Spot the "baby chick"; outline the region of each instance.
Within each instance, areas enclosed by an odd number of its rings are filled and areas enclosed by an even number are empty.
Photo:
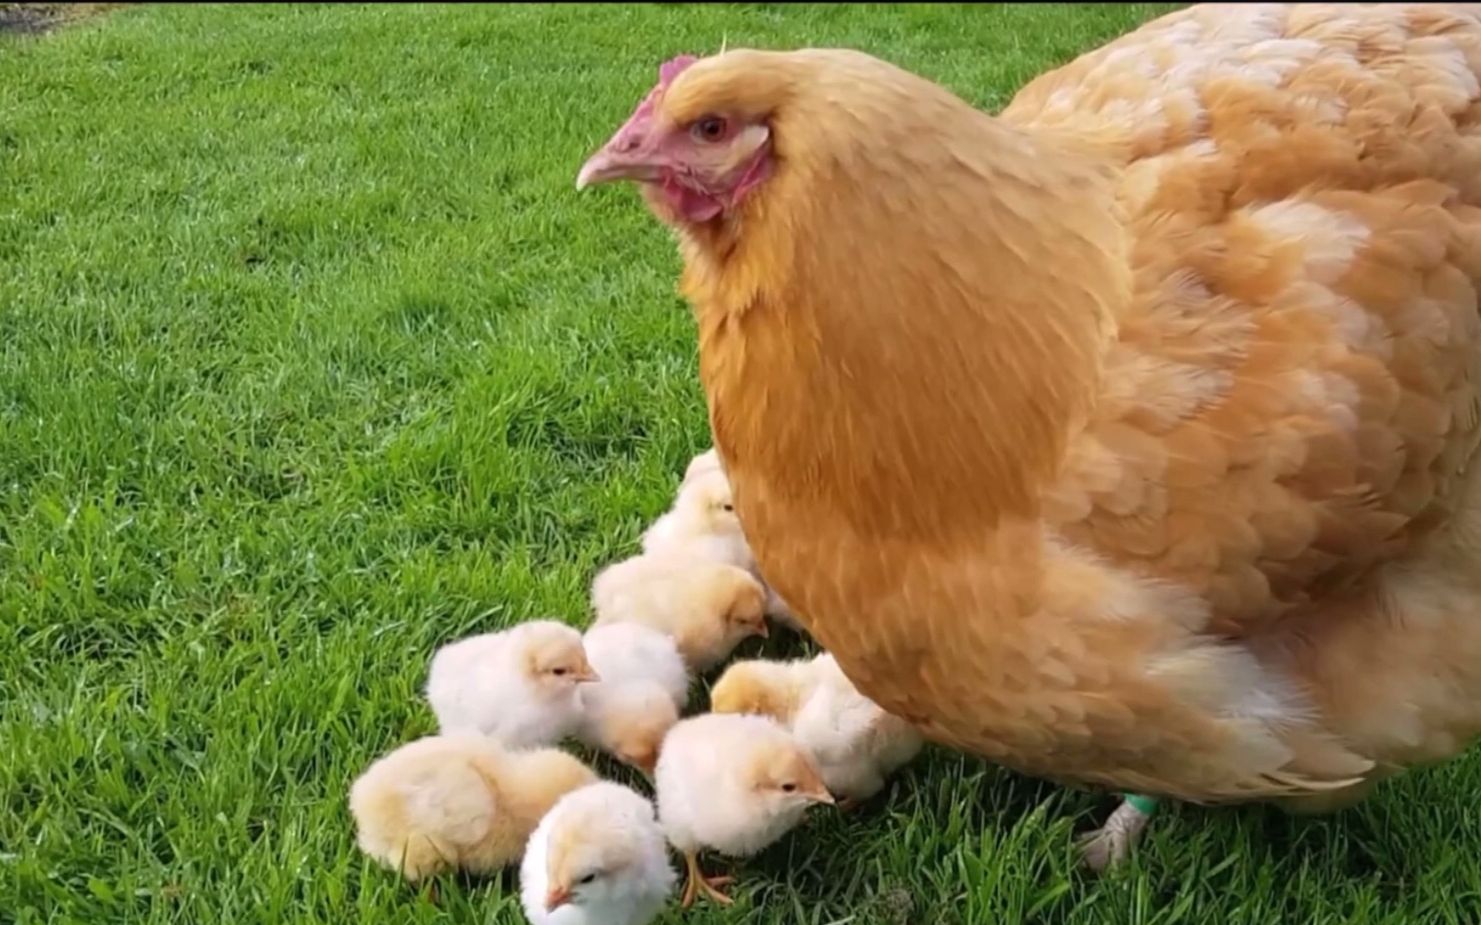
[[[730,487],[725,474],[718,466],[696,470],[692,467],[677,493],[672,507],[662,515],[641,535],[642,551],[650,553],[687,554],[751,570],[752,556],[734,508]]]
[[[669,842],[685,856],[687,877],[681,904],[687,908],[699,892],[724,906],[733,903],[719,888],[730,881],[729,877],[708,878],[702,873],[697,857],[706,847],[732,857],[746,857],[766,848],[798,824],[810,805],[834,803],[807,751],[782,726],[764,716],[709,714],[689,718],[675,725],[664,742],[654,777],[660,823]]]
[[[736,662],[719,678],[711,692],[712,712],[764,715],[782,723],[811,754],[830,792],[840,799],[839,808],[846,810],[882,791],[887,777],[914,759],[924,746],[924,737],[909,723],[887,712],[862,695],[837,665],[836,658],[826,653],[809,660]]]
[[[695,456],[687,465],[682,485],[701,473],[717,469],[723,471],[723,465],[716,448],[712,447],[707,450]]]
[[[578,735],[585,744],[602,750],[635,767],[651,778],[660,744],[670,728],[678,721],[681,709],[689,702],[690,675],[674,638],[638,623],[614,622],[589,628],[583,639],[588,659],[603,680],[581,687],[583,719]]]
[[[788,728],[805,699],[816,687],[820,672],[815,659],[774,660],[753,659],[734,662],[720,675],[710,690],[710,710],[715,713],[760,715],[770,717]]]
[[[674,887],[676,877],[652,803],[625,786],[600,781],[567,794],[543,818],[528,842],[520,870],[521,903],[532,925],[645,925],[656,916]]]
[[[825,653],[814,660],[815,686],[789,724],[793,735],[811,752],[831,792],[841,798],[841,807],[845,810],[873,797],[883,789],[887,778],[914,759],[924,747],[924,736],[907,721],[888,712],[861,694],[838,666],[834,656]]]
[[[766,594],[765,613],[778,622],[800,632],[804,629],[787,605],[765,581],[759,570],[735,512],[730,484],[716,453],[713,449],[691,460],[671,508],[657,519],[641,536],[643,552],[692,556],[744,568],[761,583]]]
[[[762,586],[745,570],[720,563],[671,555],[642,554],[603,568],[592,582],[592,600],[598,625],[625,622],[639,623],[672,636],[691,671],[703,672],[722,662],[746,637],[768,635]]]
[[[472,636],[440,648],[432,660],[426,694],[442,733],[477,732],[491,736],[513,749],[555,744],[575,732],[582,717],[577,685],[600,679],[585,657],[580,631],[554,620],[533,620],[503,631]]]
[[[374,761],[350,788],[349,807],[356,824],[358,847],[384,867],[398,871],[412,883],[453,868],[487,874],[518,859],[530,834],[553,805],[567,793],[598,780],[594,773],[570,754],[553,749],[512,752],[483,736],[463,734],[428,736],[408,743]]]
[[[649,681],[659,684],[673,700],[676,707],[681,710],[687,706],[690,694],[691,678],[683,656],[673,638],[665,633],[636,622],[608,622],[588,628],[582,640],[589,662],[605,683],[625,683],[631,681]]]
[[[638,769],[651,779],[663,739],[681,717],[670,694],[658,683],[645,679],[623,682],[601,682],[583,687],[581,694],[584,717],[576,735],[588,746],[599,749]]]

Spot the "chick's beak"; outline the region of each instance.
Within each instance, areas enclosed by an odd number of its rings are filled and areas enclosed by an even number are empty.
[[[658,134],[655,129],[651,112],[639,111],[599,150],[588,159],[582,167],[576,180],[576,188],[579,192],[589,186],[621,180],[655,181],[661,179],[663,170],[671,165],[668,158],[658,150]]]
[[[763,639],[769,639],[769,628],[767,623],[764,619],[760,622],[755,634]]]
[[[832,806],[836,804],[835,799],[827,789],[820,787],[814,792],[808,795],[813,803]]]
[[[586,665],[575,674],[574,678],[577,683],[591,683],[600,682],[600,675],[590,665]]]
[[[563,887],[552,887],[548,892],[545,901],[547,912],[553,912],[557,909],[568,904],[571,900],[571,894],[569,890]]]

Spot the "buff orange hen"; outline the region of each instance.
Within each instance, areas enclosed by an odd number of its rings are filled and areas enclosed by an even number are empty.
[[[1031,82],[996,116],[979,111],[942,86],[869,55],[850,50],[738,51],[666,63],[650,96],[580,172],[577,185],[635,180],[654,214],[676,230],[684,263],[681,288],[693,306],[712,433],[758,568],[862,694],[939,741],[1032,775],[1202,803],[1271,800],[1324,809],[1359,798],[1386,773],[1455,756],[1481,732],[1481,477],[1476,476],[1481,365],[1481,11],[1461,4],[1200,4],[1158,19]],[[1102,864],[1125,854],[1135,803],[1090,851]]]

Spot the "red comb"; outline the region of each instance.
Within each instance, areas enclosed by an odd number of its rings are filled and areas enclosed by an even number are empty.
[[[680,55],[661,64],[659,70],[659,83],[648,92],[628,122],[651,115],[656,100],[671,82],[683,71],[696,62],[698,58],[692,55]]]
[[[690,66],[698,61],[698,57],[691,55],[680,55],[661,64],[659,70],[659,86],[664,87],[671,83],[677,76]]]

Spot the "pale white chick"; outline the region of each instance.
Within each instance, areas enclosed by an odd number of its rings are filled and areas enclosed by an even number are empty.
[[[914,725],[888,712],[860,693],[839,667],[833,655],[824,654],[815,659],[816,683],[789,725],[793,734],[811,753],[832,793],[840,799],[840,807],[846,810],[874,796],[884,788],[887,778],[911,762],[924,748],[924,737]]]
[[[756,563],[735,510],[730,484],[715,450],[710,449],[690,462],[670,509],[658,518],[640,537],[644,553],[693,556],[745,568],[761,583],[766,594],[765,612],[779,623],[799,632],[804,628],[786,604],[766,582]]]
[[[687,465],[682,484],[686,483],[701,473],[717,469],[723,471],[723,466],[716,448],[712,447],[696,456]]]
[[[664,739],[681,715],[668,692],[657,682],[642,680],[623,682],[600,682],[582,687],[583,720],[576,734],[587,745],[602,750],[651,777]]]
[[[656,917],[672,891],[677,878],[652,803],[629,788],[607,781],[580,788],[562,798],[539,823],[526,846],[520,872],[521,903],[532,925],[645,925]]]
[[[660,823],[669,842],[684,855],[687,875],[681,903],[686,909],[700,892],[724,906],[733,903],[719,888],[730,881],[729,877],[706,878],[697,858],[707,848],[731,857],[748,857],[769,846],[799,824],[809,806],[834,803],[809,754],[782,726],[768,718],[751,715],[708,714],[687,718],[674,727],[663,744],[654,779]]]
[[[641,545],[644,552],[691,555],[752,570],[753,558],[734,508],[730,485],[724,472],[716,466],[690,473],[680,485],[672,506],[642,534]]]
[[[644,553],[606,567],[597,574],[592,584],[592,601],[596,616],[594,624],[637,623],[672,636],[689,670],[702,673],[725,660],[742,641],[753,636],[768,637],[762,585],[745,570],[729,565],[694,558]]]
[[[485,875],[518,860],[532,831],[555,803],[567,793],[597,781],[597,776],[576,758],[555,748],[512,752],[485,736],[465,734],[429,736],[408,743],[374,761],[351,786],[348,805],[356,825],[358,847],[382,866],[400,873],[412,883],[454,868]]]
[[[583,717],[578,735],[585,744],[608,753],[638,769],[651,778],[661,742],[680,717],[680,710],[688,703],[691,678],[674,638],[640,623],[618,622],[591,627],[582,639],[588,659],[603,680],[582,686],[580,693]]]
[[[529,621],[506,630],[464,638],[440,648],[432,660],[425,694],[443,733],[477,732],[491,737],[510,748],[521,748],[555,744],[576,733],[583,714],[577,686],[600,679],[587,660],[579,630],[552,619]]]
[[[620,683],[643,680],[659,684],[673,700],[676,707],[681,710],[688,705],[692,678],[673,636],[638,622],[603,622],[588,629],[582,640],[588,661],[605,683]]]
[[[840,809],[848,809],[874,796],[884,787],[887,777],[914,759],[924,746],[924,737],[913,725],[887,712],[859,692],[837,664],[835,657],[825,653],[812,659],[787,661],[748,660],[730,665],[711,690],[711,710],[717,713],[763,715],[782,723],[810,753],[831,793],[840,799]]]

